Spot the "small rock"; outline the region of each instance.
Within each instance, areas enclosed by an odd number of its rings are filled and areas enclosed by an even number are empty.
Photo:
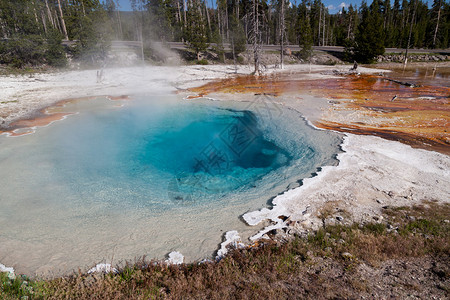
[[[324,220],[324,225],[327,226],[332,226],[336,225],[336,219],[332,218],[328,218]]]
[[[232,230],[225,233],[224,240],[225,241],[221,243],[221,246],[217,253],[216,259],[220,259],[226,255],[229,247],[238,248],[243,248],[244,246],[238,233],[236,230]],[[277,233],[283,233],[282,230],[276,229],[274,229],[276,234]],[[261,238],[265,239],[266,236],[270,239],[267,235],[268,234],[264,234]]]
[[[408,214],[407,218],[412,221],[415,221],[417,219],[413,216],[409,216]]]
[[[344,218],[341,216],[336,216],[336,220],[341,221],[343,221]]]
[[[354,256],[350,253],[348,252],[344,252],[340,255],[345,259],[352,259],[353,257]]]
[[[94,267],[90,269],[87,273],[89,274],[96,273],[111,273],[109,272],[117,273],[118,271],[118,270],[112,267],[111,264],[101,263],[99,264],[98,264]]]
[[[388,231],[391,232],[398,233],[397,230],[398,230],[398,226],[394,226],[390,225],[388,227]]]
[[[169,264],[174,264],[178,265],[183,263],[184,261],[184,257],[181,253],[177,251],[172,251],[174,252],[169,253],[168,258],[165,262]]]

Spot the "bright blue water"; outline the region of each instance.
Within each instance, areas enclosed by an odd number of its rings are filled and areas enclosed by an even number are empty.
[[[333,133],[315,130],[308,126],[298,113],[262,99],[250,103],[209,101],[200,99],[188,101],[173,96],[147,95],[139,97],[119,109],[115,103],[102,99],[71,104],[65,110],[81,112],[46,128],[39,128],[35,134],[14,138],[0,137],[0,258],[1,263],[23,261],[22,270],[26,272],[39,270],[39,266],[44,265],[53,270],[60,268],[65,270],[98,261],[112,255],[117,259],[129,259],[144,254],[160,258],[169,251],[180,250],[189,259],[200,259],[211,255],[221,241],[221,235],[228,230],[236,229],[244,236],[254,231],[239,220],[239,216],[248,211],[266,207],[268,200],[302,178],[308,177],[321,166],[336,163],[334,156],[339,151],[340,137]]]
[[[67,136],[67,129],[62,126],[53,137],[56,141],[51,152],[57,154],[52,158],[59,177],[67,179],[74,193],[84,198],[91,198],[95,195],[100,195],[103,202],[119,204],[124,201],[156,210],[163,210],[179,204],[204,204],[237,191],[254,188],[256,182],[266,175],[288,165],[297,158],[305,156],[313,156],[315,150],[301,139],[288,141],[295,146],[288,149],[272,140],[268,134],[275,134],[263,127],[259,120],[261,116],[247,109],[241,110],[231,109],[220,103],[182,103],[166,99],[165,105],[161,105],[160,101],[152,102],[137,101],[130,106],[114,111],[88,113],[82,116],[76,131]],[[105,194],[105,190],[123,191],[122,195],[115,192]]]

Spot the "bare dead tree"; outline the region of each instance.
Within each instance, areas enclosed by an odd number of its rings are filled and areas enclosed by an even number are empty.
[[[250,41],[253,46],[254,62],[254,75],[262,73],[260,69],[261,49],[261,34],[260,27],[259,4],[259,0],[253,0],[252,3],[250,15],[251,25],[250,32]]]
[[[83,0],[79,1],[81,2],[82,8],[83,16],[86,16],[86,12],[84,2]]]
[[[186,17],[187,9],[187,5],[186,0],[183,0],[183,5],[184,21],[184,28],[186,28],[187,22],[187,15]]]
[[[68,35],[65,23],[62,9],[60,0],[57,0],[59,12],[60,14],[60,19],[61,25],[65,39],[68,40]]]
[[[320,46],[321,30],[322,14],[322,8],[320,5],[319,10],[319,15],[318,30],[318,45]]]
[[[45,3],[47,11],[48,17],[50,21],[51,22],[53,27],[55,27],[55,23],[51,12],[48,4],[48,0],[45,0]]]
[[[323,5],[323,15],[322,20],[323,20],[322,37],[323,41],[322,42],[322,46],[325,46],[326,29],[326,17],[325,8]]]
[[[141,42],[141,57],[143,63],[145,61],[144,48],[144,39],[143,35],[144,21],[143,10],[144,12],[144,1],[142,0],[134,0],[130,2],[135,16],[134,20],[135,22],[136,35],[136,39]]]
[[[409,34],[406,51],[405,52],[405,58],[404,63],[406,66],[407,62],[408,51],[411,45],[410,45],[412,33],[413,26],[415,21],[415,16],[417,9],[418,4],[418,0],[415,1],[415,2],[413,14],[411,21]]]
[[[279,20],[280,28],[280,68],[283,69],[284,63],[284,54],[285,34],[286,29],[285,22],[285,0],[281,0],[280,15],[280,22]]]
[[[7,36],[6,27],[4,22],[1,17],[2,15],[2,11],[0,8],[0,23],[1,31],[3,38],[5,38],[6,40]]]
[[[438,6],[439,4],[437,20],[436,25],[434,32],[433,39],[433,44],[434,48],[436,46],[436,42],[438,30],[440,20],[442,4],[442,0],[439,0]]]
[[[121,20],[120,11],[119,0],[116,0],[116,11],[118,26],[119,34],[121,40],[123,37],[122,21]]]
[[[181,13],[180,4],[178,0],[174,0],[172,1],[176,4],[177,10],[175,13],[177,23],[181,24],[182,23],[181,20]]]
[[[225,21],[226,33],[226,37],[228,41],[229,39],[229,18],[228,9],[228,5],[226,5],[225,8]]]
[[[38,18],[36,9],[36,5],[34,1],[31,1],[33,12],[33,16],[34,14],[36,24],[39,24],[39,20]]]
[[[206,13],[208,27],[210,32],[211,32],[211,24],[209,10],[207,4],[207,2],[205,1],[203,1],[204,6]]]

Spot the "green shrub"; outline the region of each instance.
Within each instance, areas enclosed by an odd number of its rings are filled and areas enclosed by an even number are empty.
[[[57,31],[53,31],[48,34],[46,38],[38,35],[18,36],[0,42],[0,63],[8,65],[14,68],[23,68],[27,66],[36,66],[46,64],[57,67],[61,67],[65,66],[67,61],[64,49],[61,43],[61,36]]]
[[[0,42],[0,63],[10,65],[16,68],[21,68],[27,65],[36,65],[40,64],[45,63],[45,52],[46,48],[45,41],[41,36],[37,35],[29,35],[27,36],[16,36],[10,39]]]
[[[206,59],[202,59],[197,61],[196,60],[196,64],[201,65],[208,65],[209,63]]]

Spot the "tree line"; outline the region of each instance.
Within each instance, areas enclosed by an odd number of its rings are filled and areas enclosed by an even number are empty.
[[[311,56],[311,46],[346,46],[347,59],[370,63],[375,56],[383,53],[385,47],[402,48],[449,48],[450,4],[447,0],[433,0],[431,7],[423,0],[375,0],[369,4],[363,1],[360,7],[352,5],[340,9],[338,13],[331,14],[321,0],[303,0],[299,3],[286,0],[129,0],[133,9],[132,13],[121,11],[117,1],[111,0],[0,0],[0,32],[2,39],[0,46],[0,63],[20,65],[24,63],[46,63],[57,66],[64,65],[67,51],[74,58],[79,58],[86,62],[101,60],[105,55],[110,39],[149,41],[174,41],[185,42],[198,56],[210,45],[223,60],[226,53],[224,44],[231,45],[231,57],[238,61],[239,54],[246,50],[246,43],[251,45],[256,64],[262,44],[280,45],[281,54],[287,45],[299,45],[303,48],[299,55],[305,58]],[[61,45],[61,39],[77,41],[75,46],[64,49]]]
[[[67,53],[72,58],[94,63],[106,55],[106,42],[112,35],[113,29],[110,23],[112,19],[104,5],[98,0],[30,0],[0,0],[0,63],[20,67],[27,65],[36,65],[47,64],[59,67],[65,66],[67,62]],[[75,46],[64,48],[62,44],[62,39],[76,41]]]

